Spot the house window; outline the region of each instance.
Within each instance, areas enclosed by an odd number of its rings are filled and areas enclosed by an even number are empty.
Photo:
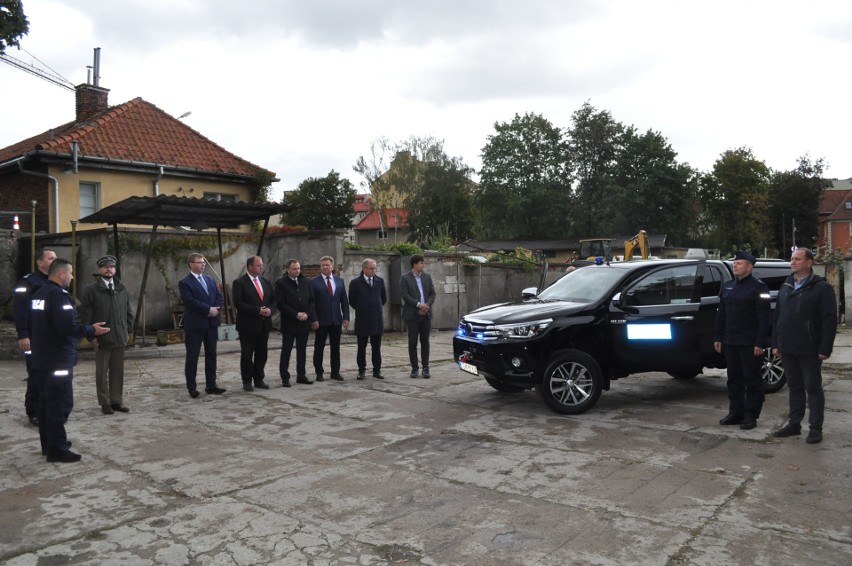
[[[86,182],[79,182],[79,189],[80,193],[79,202],[79,218],[83,218],[97,212],[100,208],[100,186],[98,183]]]
[[[377,237],[376,235],[377,240],[384,240],[388,239],[388,231],[386,230],[378,230],[377,233]]]
[[[220,193],[208,192],[204,192],[203,198],[207,200],[211,200],[223,202],[235,203],[238,202],[238,195],[232,194]]]

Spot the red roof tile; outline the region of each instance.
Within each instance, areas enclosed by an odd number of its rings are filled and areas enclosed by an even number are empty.
[[[62,154],[70,154],[70,141],[78,140],[80,159],[88,157],[127,162],[145,163],[194,169],[204,172],[254,176],[258,170],[269,174],[273,174],[229,152],[180,121],[140,98],[113,107],[82,123],[71,122],[7,147],[0,150],[0,164],[34,151],[54,152]]]
[[[360,194],[356,194],[354,206],[354,212],[358,213],[363,212],[369,212],[370,208],[370,195],[365,193]]]
[[[384,220],[383,224],[386,229],[401,228],[408,228],[407,219],[408,210],[403,208],[389,208],[382,211]],[[355,226],[354,230],[377,230],[381,228],[378,215],[379,211],[372,210]]]

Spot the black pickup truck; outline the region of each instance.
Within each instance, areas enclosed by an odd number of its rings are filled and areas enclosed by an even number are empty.
[[[643,372],[661,371],[681,380],[697,376],[705,368],[725,368],[725,358],[713,349],[713,328],[722,284],[732,278],[732,260],[649,260],[586,266],[569,273],[536,296],[535,289],[526,291],[523,301],[482,307],[462,317],[453,341],[454,353],[461,370],[484,377],[487,383],[500,392],[518,392],[535,387],[546,405],[560,414],[581,414],[595,405],[603,390],[609,390],[612,380]],[[766,282],[771,291],[773,309],[779,288],[790,273],[789,262],[759,259],[752,273]],[[785,383],[781,362],[766,349],[762,371],[767,392],[779,391]]]

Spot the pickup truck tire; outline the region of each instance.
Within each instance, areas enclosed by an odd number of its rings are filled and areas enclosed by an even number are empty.
[[[562,414],[579,414],[583,413],[595,405],[602,393],[602,372],[596,361],[586,353],[578,350],[566,350],[557,354],[548,366],[537,389],[544,403],[555,412]]]
[[[498,391],[504,393],[518,393],[523,391],[526,389],[523,387],[510,385],[489,377],[485,377],[486,382],[493,388]]]
[[[773,354],[769,348],[764,351],[761,367],[761,374],[764,384],[764,389],[766,393],[775,393],[782,389],[786,383],[786,379],[781,358]]]

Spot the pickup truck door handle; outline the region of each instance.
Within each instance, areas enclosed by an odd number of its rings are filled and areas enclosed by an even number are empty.
[[[677,321],[689,321],[694,320],[694,316],[675,316],[670,318],[672,319],[670,320]]]

